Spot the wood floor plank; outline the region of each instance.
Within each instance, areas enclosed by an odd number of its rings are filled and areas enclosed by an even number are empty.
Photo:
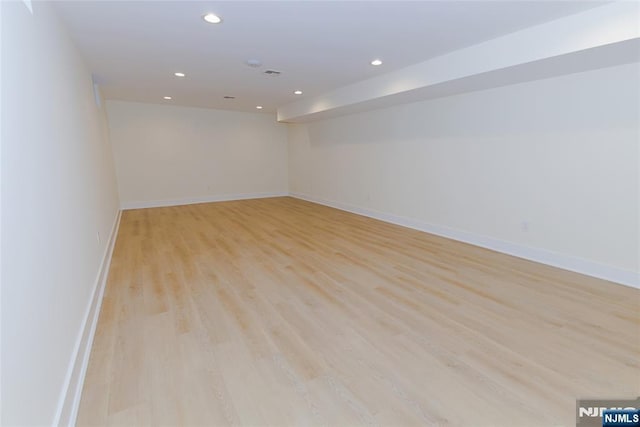
[[[282,426],[355,425],[406,426],[574,426],[576,398],[633,398],[640,395],[640,291],[296,199],[274,198],[125,211],[122,217],[79,410],[78,425]]]

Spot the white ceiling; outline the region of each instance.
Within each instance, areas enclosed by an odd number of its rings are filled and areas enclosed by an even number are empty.
[[[59,1],[55,3],[62,19],[100,84],[105,98],[112,99],[256,112],[255,105],[264,105],[263,112],[275,112],[277,107],[307,96],[317,96],[339,87],[386,73],[465,47],[524,28],[599,6],[602,2],[580,1],[255,1]],[[214,12],[223,18],[223,24],[208,25],[201,18],[206,12]],[[244,62],[251,58],[260,59],[264,66],[250,69]],[[278,78],[262,74],[268,68],[283,72]],[[376,57],[384,61],[383,66],[373,67],[368,63]],[[180,80],[172,75],[178,70],[188,76]],[[292,94],[295,89],[304,90],[302,97]],[[234,100],[223,100],[224,95],[236,96]],[[165,95],[174,97],[170,102],[162,100]]]

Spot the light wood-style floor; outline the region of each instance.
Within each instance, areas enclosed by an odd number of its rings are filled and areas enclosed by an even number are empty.
[[[575,426],[575,398],[630,398],[640,394],[640,291],[291,198],[278,198],[127,211],[123,215],[79,412],[78,425],[285,426],[317,425],[340,426],[369,425],[394,426]]]

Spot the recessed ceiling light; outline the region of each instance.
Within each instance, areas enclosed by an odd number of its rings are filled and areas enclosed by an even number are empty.
[[[173,98],[170,96],[164,96],[163,98],[166,100],[170,100]]]
[[[260,109],[258,110],[263,109],[263,106],[259,105],[255,107],[257,108],[255,109]]]
[[[379,59],[375,59],[371,61],[371,65],[378,66],[382,64],[382,61]]]
[[[185,77],[186,75],[184,73],[180,72],[176,72],[173,74],[177,77]]]
[[[300,90],[295,90],[293,93],[297,95],[301,95],[303,92]]]
[[[203,19],[207,22],[213,24],[217,24],[222,22],[222,19],[218,16],[212,13],[209,13],[205,15],[204,14]]]

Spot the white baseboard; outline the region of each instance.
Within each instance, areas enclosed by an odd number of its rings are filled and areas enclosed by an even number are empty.
[[[67,376],[54,422],[54,426],[75,426],[84,381],[100,311],[107,279],[120,221],[122,211],[120,209],[116,216],[97,276],[92,296],[87,307],[80,334],[77,340],[71,365],[68,370]]]
[[[430,224],[422,221],[343,203],[292,192],[289,196],[297,198],[399,225],[433,234],[525,259],[606,280],[635,288],[640,288],[640,278],[637,272],[622,269],[576,257],[539,248],[530,247],[482,235],[438,225]]]
[[[129,202],[123,202],[121,208],[124,210],[149,208],[186,205],[192,204],[216,202],[264,198],[288,196],[289,192],[272,192],[250,193],[232,194],[208,196],[170,200],[135,201]]]

